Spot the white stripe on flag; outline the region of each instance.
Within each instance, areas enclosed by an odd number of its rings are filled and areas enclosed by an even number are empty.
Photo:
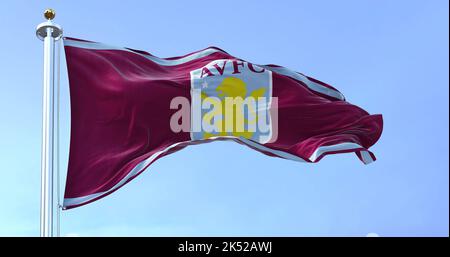
[[[162,150],[155,153],[148,158],[142,161],[138,164],[118,183],[108,190],[101,192],[85,196],[72,198],[64,198],[63,204],[64,208],[85,203],[98,198],[115,190],[123,185],[127,182],[134,176],[138,174],[144,170],[146,166],[156,159],[160,155],[181,144],[188,143],[194,141],[185,141],[176,143]],[[305,160],[295,155],[282,151],[273,149],[244,138],[239,138],[228,136],[220,138],[225,138],[233,140],[238,140],[248,145],[263,151],[271,153],[282,158],[302,162],[306,162]],[[356,143],[341,143],[339,144],[326,146],[322,146],[316,149],[314,153],[310,156],[309,160],[313,162],[325,153],[338,151],[359,149],[364,148]],[[361,153],[364,163],[367,164],[373,161],[373,160],[368,151],[363,150]],[[211,141],[217,137],[213,137],[204,141]]]
[[[101,43],[93,42],[89,42],[67,39],[63,39],[64,45],[67,46],[87,49],[98,50],[117,50],[129,52],[139,55],[152,61],[160,65],[165,66],[173,66],[182,64],[207,56],[217,52],[225,53],[219,49],[213,48],[208,48],[181,58],[169,60],[149,55],[139,53],[126,48],[112,46]],[[310,89],[319,93],[341,100],[345,100],[345,97],[341,93],[337,91],[310,80],[305,76],[301,74],[286,68],[282,67],[275,67],[264,65],[258,65],[272,71],[280,74],[286,76],[290,77],[294,79],[302,82]]]
[[[165,66],[173,66],[182,64],[204,57],[217,52],[225,53],[219,49],[213,48],[208,48],[181,58],[170,60],[159,58],[157,57],[139,53],[128,49],[127,48],[117,47],[112,46],[100,43],[92,42],[78,41],[76,40],[64,39],[64,45],[74,47],[87,49],[100,50],[119,50],[133,53],[139,55],[148,59],[160,65]]]
[[[275,67],[264,65],[260,65],[260,66],[270,70],[277,73],[290,77],[294,79],[302,82],[310,89],[319,93],[330,96],[331,97],[342,100],[346,100],[343,94],[337,91],[310,80],[305,76],[299,73],[283,67]]]
[[[148,158],[144,160],[139,163],[120,181],[107,191],[96,193],[89,195],[80,197],[70,198],[64,198],[63,205],[65,207],[67,207],[84,203],[100,197],[122,186],[134,176],[138,174],[145,169],[145,167],[149,164],[160,155],[181,144],[186,142],[180,142],[172,145],[162,150],[155,153]]]
[[[374,160],[368,151],[364,150],[362,151],[360,151],[361,156],[364,163],[364,164],[368,164],[373,162]]]
[[[321,146],[316,149],[310,157],[309,159],[313,162],[314,162],[320,157],[324,154],[330,152],[341,151],[359,149],[364,148],[358,144],[354,143],[342,143],[338,144],[325,146]]]

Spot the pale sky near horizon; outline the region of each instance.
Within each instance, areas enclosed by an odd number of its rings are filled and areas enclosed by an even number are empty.
[[[449,5],[447,0],[421,1],[360,0],[326,1],[116,1],[28,1],[0,1],[3,36],[1,41],[0,78],[0,236],[39,236],[40,166],[43,44],[35,37],[35,27],[43,20],[42,11],[49,6],[57,11],[55,22],[63,27],[66,36],[143,50],[160,57],[180,56],[212,45],[223,49],[235,56],[255,63],[283,65],[328,83],[341,91],[348,101],[363,108],[372,114],[383,113],[384,130],[380,140],[372,149],[378,160],[370,165],[363,165],[353,153],[325,157],[319,164],[308,164],[269,157],[232,142],[218,142],[190,147],[158,160],[137,178],[114,193],[96,202],[61,213],[61,234],[87,236],[367,236],[449,236]],[[69,141],[70,116],[67,73],[63,55],[61,61],[62,110],[61,127],[62,185],[64,183]],[[224,163],[223,156],[234,161]]]

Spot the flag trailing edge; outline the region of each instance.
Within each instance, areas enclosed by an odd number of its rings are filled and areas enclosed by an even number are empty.
[[[157,159],[191,145],[220,140],[231,140],[268,155],[303,162],[317,162],[328,154],[354,152],[365,165],[376,160],[374,154],[368,150],[381,136],[383,124],[381,115],[370,115],[362,109],[347,102],[343,94],[330,85],[305,75],[277,65],[256,65],[235,57],[216,47],[210,47],[184,56],[171,58],[159,58],[143,51],[110,46],[100,43],[71,38],[63,38],[69,77],[71,105],[71,138],[68,171],[63,208],[69,209],[95,201],[113,192],[136,177]],[[247,107],[248,112],[242,114],[231,107],[235,117],[227,118],[228,98],[236,99],[241,98],[253,100],[254,105],[242,103],[242,111]],[[241,116],[245,128],[256,127],[255,131],[237,131],[238,125],[232,124],[226,131],[227,121],[235,121]],[[204,105],[223,108],[224,114],[211,113]],[[188,115],[176,109],[188,105]],[[205,121],[206,117],[212,117],[209,121],[218,122],[212,125]],[[262,125],[259,121],[265,119],[266,123]],[[179,121],[187,125],[180,126]]]

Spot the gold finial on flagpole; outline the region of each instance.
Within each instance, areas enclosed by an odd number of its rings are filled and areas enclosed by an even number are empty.
[[[62,35],[63,32],[61,27],[57,24],[52,21],[55,17],[56,13],[53,9],[49,8],[44,11],[44,16],[46,20],[47,21],[43,22],[37,26],[36,33],[37,37],[42,40],[49,34],[57,41],[57,40],[61,39]],[[47,29],[51,29],[50,31]]]
[[[44,13],[44,17],[48,20],[53,20],[56,14],[54,10],[50,8],[48,9],[46,9]]]

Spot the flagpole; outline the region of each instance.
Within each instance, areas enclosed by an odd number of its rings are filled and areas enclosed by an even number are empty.
[[[44,55],[43,98],[42,133],[41,172],[41,195],[40,218],[40,235],[43,237],[50,237],[54,236],[54,225],[53,223],[55,207],[59,208],[56,203],[54,196],[55,187],[54,186],[54,171],[57,166],[54,159],[55,153],[55,126],[55,92],[54,87],[59,75],[55,73],[55,42],[59,40],[62,36],[62,28],[58,25],[52,22],[55,16],[55,12],[51,9],[47,9],[43,14],[47,21],[37,25],[36,32],[37,37],[44,42]]]

